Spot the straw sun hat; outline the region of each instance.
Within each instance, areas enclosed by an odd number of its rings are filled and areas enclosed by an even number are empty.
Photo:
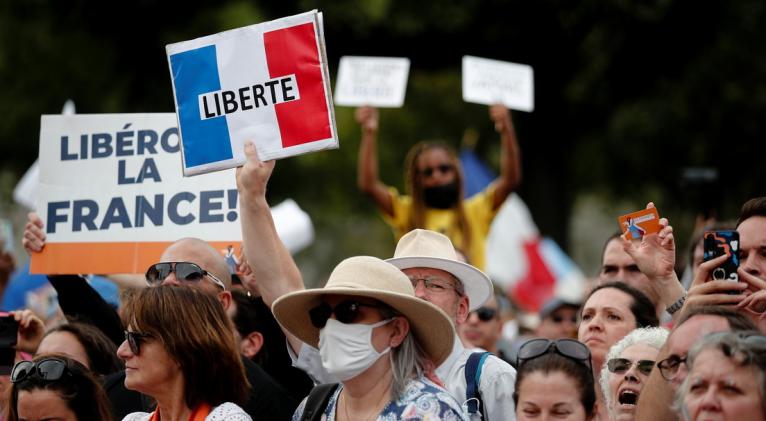
[[[395,267],[375,257],[358,256],[346,259],[336,266],[323,288],[300,291],[287,294],[276,300],[273,304],[272,309],[276,319],[284,328],[305,343],[318,349],[319,337],[319,329],[313,326],[309,317],[309,310],[320,304],[324,295],[340,295],[372,298],[388,305],[406,318],[416,339],[435,365],[440,365],[452,351],[455,334],[453,324],[445,313],[433,304],[416,297],[410,281],[402,272]]]
[[[437,232],[420,229],[415,229],[404,235],[398,242],[395,252],[394,258],[385,260],[402,270],[412,268],[430,268],[443,270],[453,275],[462,283],[465,293],[469,299],[469,312],[482,306],[491,296],[493,292],[492,282],[488,276],[478,269],[459,260],[456,252],[449,238]]]

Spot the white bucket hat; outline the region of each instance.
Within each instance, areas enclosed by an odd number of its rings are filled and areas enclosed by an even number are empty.
[[[385,260],[400,269],[419,268],[431,268],[443,270],[453,275],[462,283],[465,294],[469,300],[469,312],[482,306],[491,296],[493,292],[493,287],[490,278],[480,270],[459,260],[456,252],[449,238],[437,232],[420,229],[415,229],[404,235],[398,242],[393,258]]]
[[[323,288],[293,292],[282,296],[273,303],[272,308],[275,318],[289,332],[305,343],[317,348],[319,341],[319,330],[310,321],[309,310],[319,305],[324,295],[337,295],[367,297],[377,300],[391,307],[407,319],[416,340],[436,366],[440,365],[451,353],[456,335],[453,324],[447,315],[436,306],[415,296],[415,292],[408,278],[394,266],[374,257],[358,256],[346,259],[337,265]]]

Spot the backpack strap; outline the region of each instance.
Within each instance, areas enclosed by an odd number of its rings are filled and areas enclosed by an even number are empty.
[[[331,397],[339,385],[338,383],[330,383],[328,384],[321,384],[314,387],[309,394],[303,412],[302,421],[319,421],[326,408]]]
[[[465,366],[466,392],[466,405],[469,414],[474,414],[478,412],[479,408],[483,408],[483,403],[479,389],[481,373],[483,365],[486,359],[492,353],[488,352],[475,352],[470,355]]]

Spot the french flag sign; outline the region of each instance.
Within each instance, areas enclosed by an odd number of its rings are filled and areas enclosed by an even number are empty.
[[[183,174],[188,176],[235,167],[245,163],[244,143],[249,140],[255,144],[261,161],[276,159],[321,150],[338,148],[338,143],[325,48],[321,13],[314,11],[228,31],[166,46],[181,139]]]

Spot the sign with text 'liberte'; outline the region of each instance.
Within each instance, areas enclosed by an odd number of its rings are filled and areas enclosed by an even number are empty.
[[[320,150],[337,148],[338,144],[323,33],[322,14],[314,11],[166,46],[180,132],[184,175],[188,176],[235,167],[245,162],[244,143],[249,140],[254,142],[261,160],[277,159]]]
[[[410,60],[406,58],[392,57],[377,57],[343,56],[340,60],[334,100],[336,105],[348,106],[403,107],[410,64]]]
[[[529,112],[534,111],[534,76],[532,66],[470,56],[464,56],[462,62],[462,88],[464,101],[488,105],[502,104],[511,109]]]

